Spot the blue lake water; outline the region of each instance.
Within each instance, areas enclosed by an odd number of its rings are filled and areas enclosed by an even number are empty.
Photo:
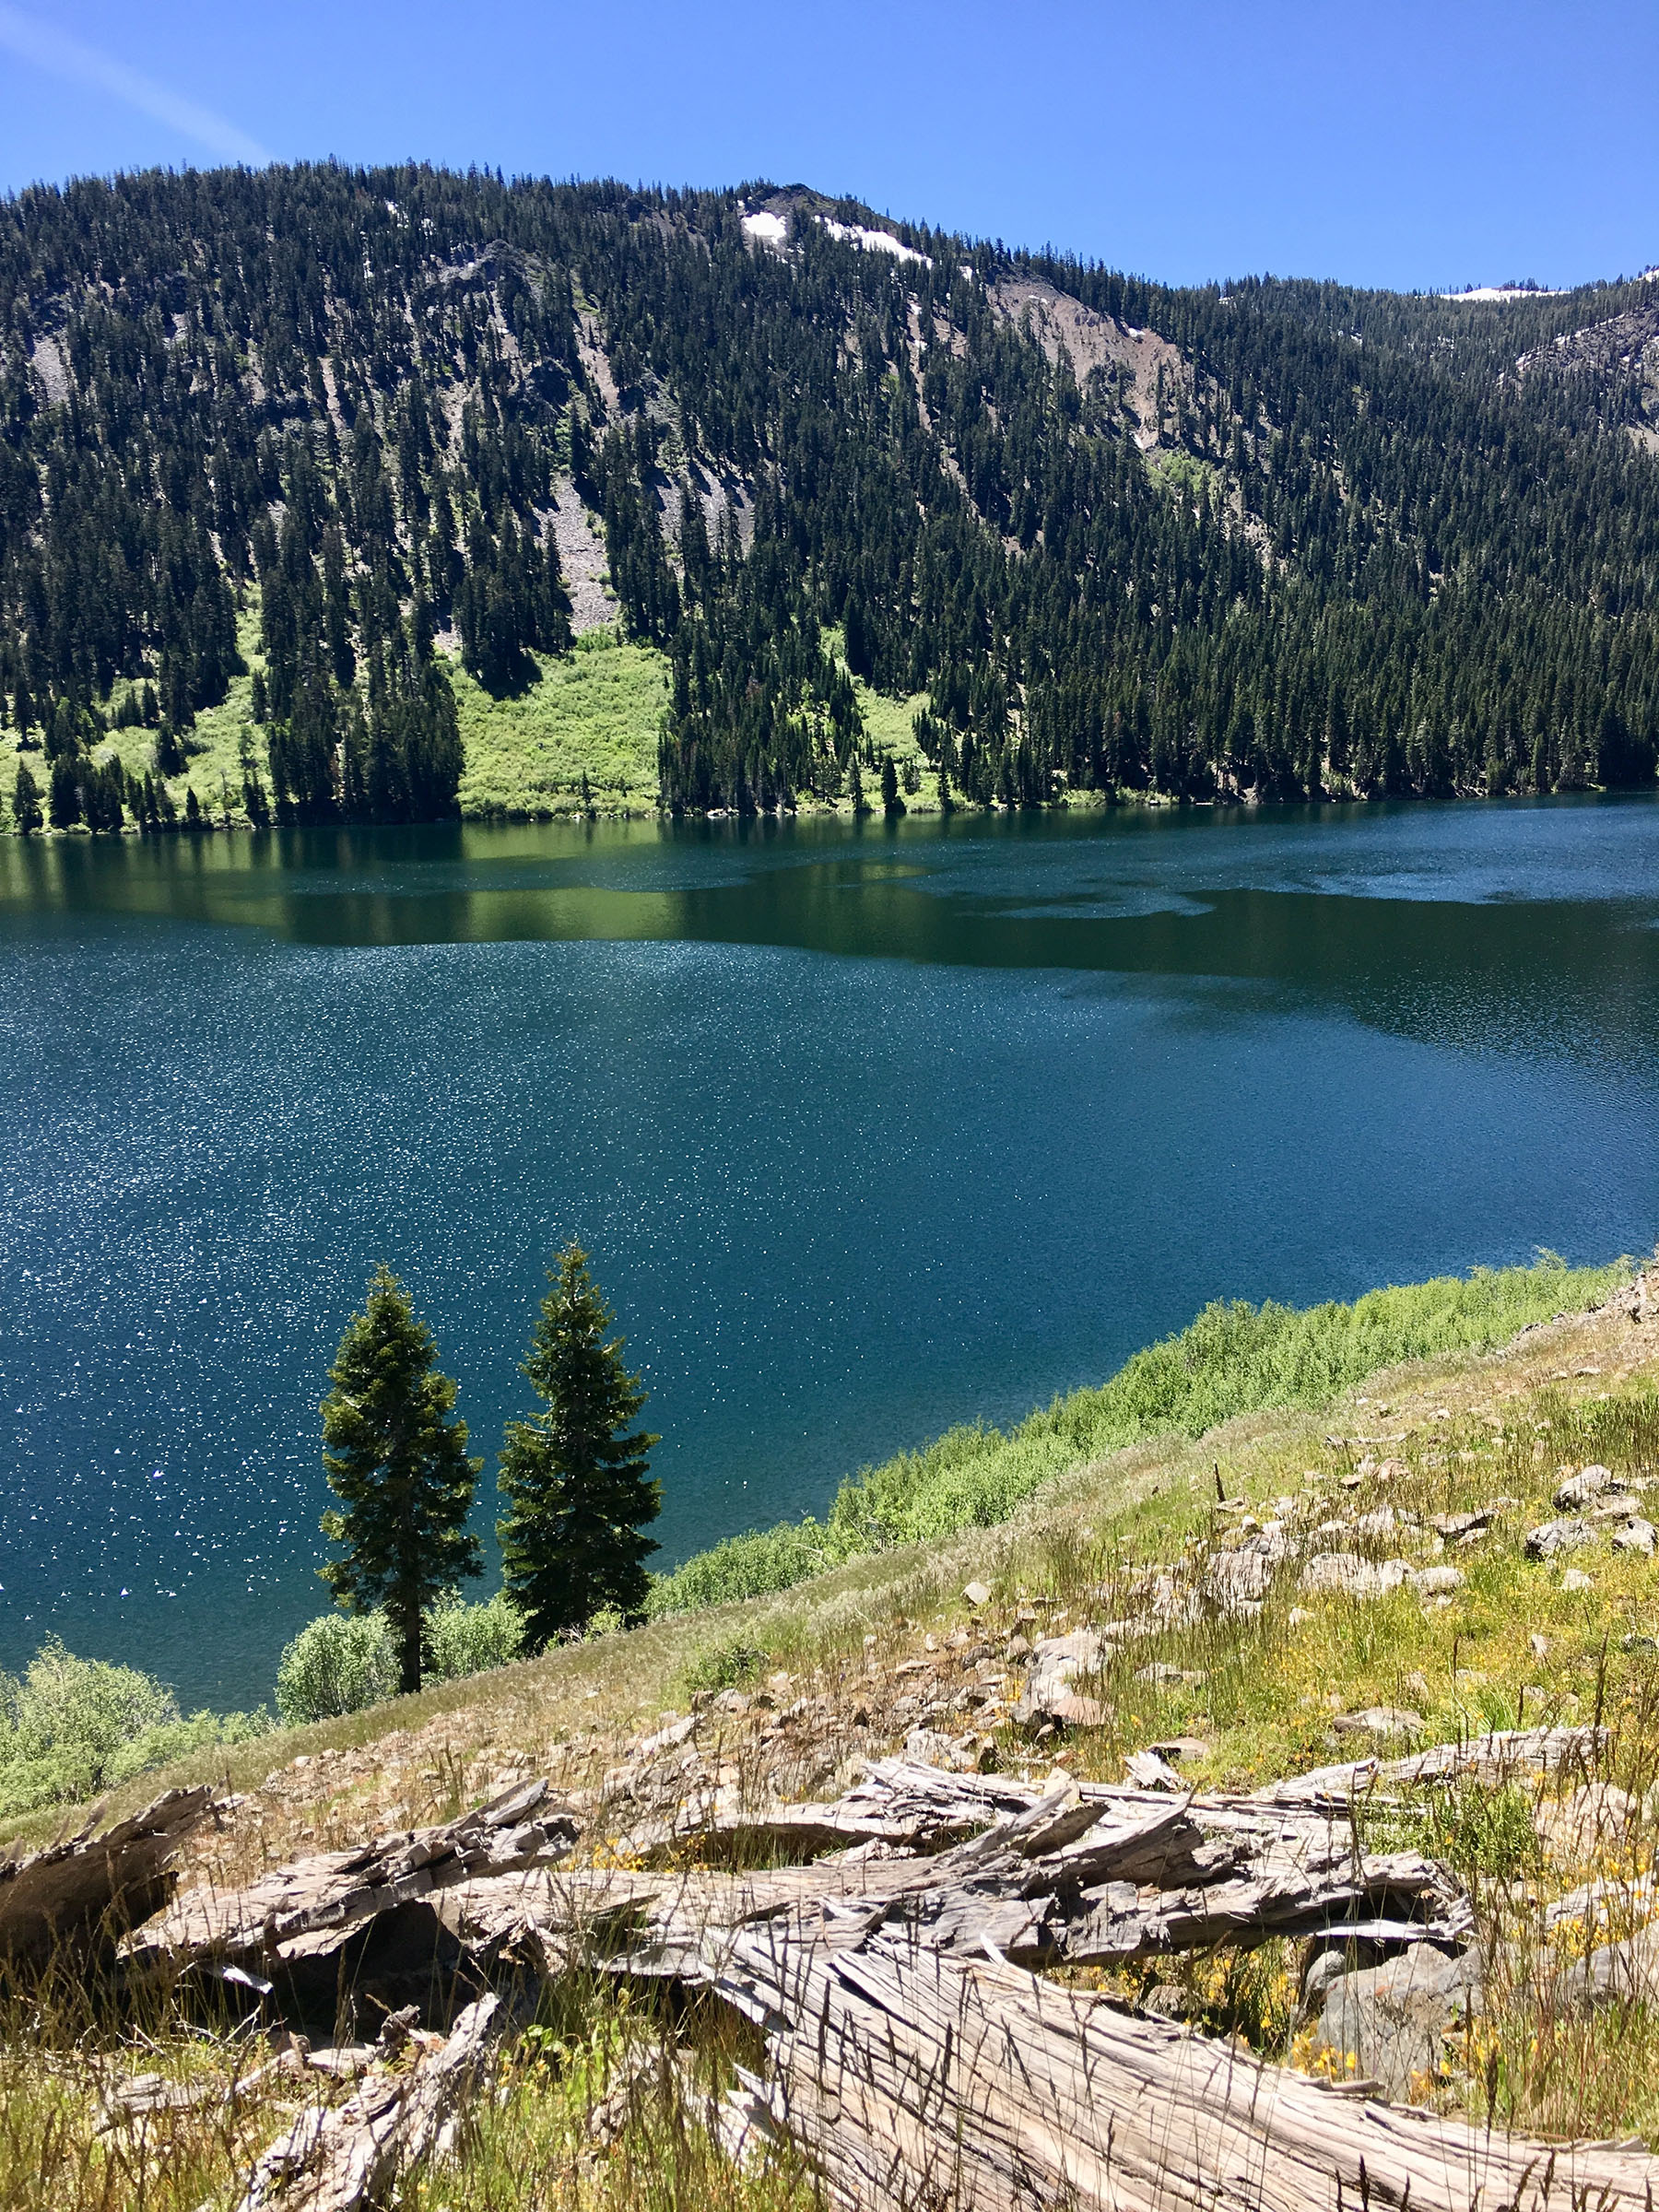
[[[1000,1421],[1112,1367],[1217,1295],[1308,1300],[1555,1248],[1577,1261],[1649,1247],[1659,1227],[1659,803],[1636,799],[831,824],[483,828],[0,846],[0,1666],[20,1665],[46,1634],[161,1672],[190,1703],[265,1698],[281,1642],[323,1605],[318,1399],[331,1350],[381,1256],[410,1282],[488,1464],[479,1524],[494,1522],[494,1454],[504,1418],[528,1407],[517,1370],[552,1248],[581,1235],[651,1390],[665,1565],[725,1532],[821,1505],[843,1473],[964,1418]]]

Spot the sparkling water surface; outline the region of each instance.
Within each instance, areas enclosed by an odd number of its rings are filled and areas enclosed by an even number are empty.
[[[724,1533],[823,1504],[843,1473],[961,1419],[1004,1420],[1113,1366],[1217,1295],[1308,1300],[1555,1248],[1578,1261],[1650,1246],[1659,1224],[1659,804],[1648,798],[832,824],[468,828],[0,845],[0,1653],[16,1668],[47,1634],[162,1673],[190,1704],[267,1698],[281,1641],[323,1604],[318,1403],[331,1350],[381,1256],[410,1282],[487,1463],[478,1524],[488,1530],[502,1420],[529,1406],[517,1371],[552,1248],[581,1235],[653,1394],[664,1565]]]

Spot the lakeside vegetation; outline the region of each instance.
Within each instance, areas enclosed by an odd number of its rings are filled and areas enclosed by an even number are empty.
[[[1495,1976],[1477,2032],[1452,2031],[1412,2100],[1492,2127],[1659,2142],[1653,2015],[1638,2001],[1576,2009],[1540,2006],[1535,1977],[1566,1972],[1595,1944],[1641,1928],[1659,1750],[1659,1680],[1652,1637],[1659,1564],[1603,1536],[1575,1554],[1576,1572],[1528,1557],[1519,1533],[1547,1512],[1562,1466],[1595,1462],[1634,1485],[1659,1468],[1659,1340],[1611,1309],[1537,1330],[1492,1354],[1456,1353],[1371,1378],[1324,1417],[1295,1409],[1227,1424],[1198,1441],[1175,1433],[1088,1465],[1014,1523],[842,1569],[788,1594],[593,1641],[384,1707],[178,1767],[245,1794],[195,1877],[223,1888],[296,1852],[328,1850],[458,1811],[524,1769],[594,1793],[719,1652],[744,1643],[743,1678],[819,1713],[811,1756],[830,1773],[892,1747],[894,1692],[960,1675],[958,1651],[1105,1618],[1133,1579],[1286,1510],[1416,1521],[1512,1499],[1489,1536],[1455,1552],[1462,1582],[1444,1605],[1398,1588],[1371,1602],[1277,1580],[1259,1610],[1193,1622],[1108,1653],[1089,1683],[1105,1719],[1042,1746],[1004,1723],[989,1739],[1014,1773],[1118,1781],[1125,1752],[1181,1739],[1182,1774],[1205,1790],[1244,1790],[1355,1750],[1333,1727],[1340,1716],[1410,1705],[1398,1746],[1464,1739],[1491,1725],[1598,1720],[1608,1732],[1593,1780],[1403,1791],[1361,1821],[1367,1848],[1432,1850],[1470,1890]],[[717,2025],[620,1993],[575,1959],[552,2012],[515,2043],[451,2164],[409,2177],[405,2192],[478,2212],[599,2212],[614,2203],[783,2212],[816,2200],[789,2160],[739,2169],[720,2150],[709,2111],[750,2050],[722,2041]],[[6,2014],[0,2046],[6,2140],[0,2201],[20,2212],[110,2212],[138,2190],[155,2212],[233,2202],[250,2165],[293,2112],[292,2074],[258,2075],[281,2038],[216,2039],[191,2018],[145,2015],[141,2042],[100,2029],[65,1994]],[[1080,1979],[1121,2006],[1150,2006],[1269,2058],[1328,2074],[1300,2005],[1301,1950],[1277,1941]],[[763,1794],[780,1714],[762,1696],[715,1716],[721,1757]],[[135,2065],[196,2091],[237,2083],[111,2134],[110,2097]],[[1571,1919],[1541,1958],[1536,1930],[1545,1909],[1590,1880],[1606,1908]],[[1365,1458],[1353,1430],[1386,1428],[1389,1465]],[[1218,1460],[1232,1511],[1215,1510]],[[142,1784],[126,1783],[112,1805],[130,1809]]]
[[[1046,1481],[1144,1438],[1168,1433],[1194,1436],[1239,1415],[1283,1407],[1320,1408],[1378,1369],[1406,1360],[1490,1347],[1558,1312],[1582,1307],[1605,1295],[1623,1265],[1573,1270],[1547,1253],[1531,1265],[1373,1290],[1351,1304],[1331,1302],[1305,1310],[1238,1301],[1211,1303],[1185,1331],[1137,1353],[1105,1384],[1060,1397],[1007,1432],[978,1425],[954,1428],[919,1451],[902,1453],[844,1480],[826,1514],[734,1536],[692,1558],[653,1587],[651,1609],[664,1615],[782,1589],[848,1559],[900,1546],[924,1543],[1005,1520]]]
[[[423,1681],[452,1682],[503,1665],[592,1622],[614,1630],[632,1613],[661,1621],[785,1592],[825,1572],[996,1525],[1129,1445],[1162,1437],[1194,1438],[1238,1417],[1283,1409],[1320,1411],[1381,1368],[1489,1349],[1558,1313],[1583,1311],[1606,1296],[1627,1265],[1574,1269],[1547,1253],[1533,1265],[1375,1290],[1354,1301],[1304,1309],[1218,1301],[1176,1335],[1137,1352],[1106,1383],[1059,1398],[1008,1431],[968,1425],[845,1479],[825,1513],[728,1538],[649,1582],[638,1572],[646,1546],[631,1531],[655,1512],[654,1487],[634,1478],[628,1452],[618,1462],[627,1497],[603,1500],[597,1583],[539,1618],[535,1637],[509,1590],[470,1606],[452,1588],[419,1596]],[[132,1668],[109,1668],[48,1646],[20,1685],[0,1683],[0,1817],[73,1799],[194,1750],[236,1743],[272,1725],[268,1714],[182,1717],[165,1687]],[[338,1717],[392,1699],[400,1688],[399,1643],[382,1605],[369,1601],[358,1612],[320,1615],[283,1652],[274,1688],[278,1714],[290,1725]],[[546,1527],[557,1550],[564,1495],[555,1476],[550,1506],[531,1485],[530,1532]],[[626,1444],[631,1393],[601,1408],[601,1426]],[[716,1652],[704,1669],[715,1688],[743,1674],[743,1639],[737,1659]],[[533,1548],[522,1581],[532,1596],[540,1591],[538,1554]],[[583,1312],[582,1331],[595,1345],[608,1323]],[[544,1364],[538,1388],[558,1379]]]

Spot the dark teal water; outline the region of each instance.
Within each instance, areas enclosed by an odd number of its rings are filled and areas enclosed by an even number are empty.
[[[1114,1365],[1218,1294],[1307,1300],[1555,1247],[1577,1261],[1649,1246],[1659,1225],[1659,805],[1646,799],[907,824],[501,829],[0,846],[0,1665],[17,1666],[53,1629],[79,1649],[154,1667],[196,1701],[267,1696],[280,1642],[322,1604],[317,1400],[330,1350],[380,1256],[410,1280],[484,1452],[524,1400],[516,1371],[551,1248],[574,1232],[587,1242],[650,1387],[665,1489],[664,1564],[724,1533],[822,1503],[842,1473],[963,1418],[1005,1419]]]

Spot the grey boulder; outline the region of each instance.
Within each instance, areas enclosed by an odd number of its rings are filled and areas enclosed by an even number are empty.
[[[1357,2076],[1378,2081],[1391,2100],[1409,2100],[1414,2076],[1434,2077],[1441,2069],[1442,2036],[1466,2017],[1479,1987],[1479,1961],[1472,1951],[1451,1956],[1420,1943],[1403,1955],[1382,1965],[1345,1975],[1327,1985],[1316,2031],[1316,2047],[1354,2059]]]

